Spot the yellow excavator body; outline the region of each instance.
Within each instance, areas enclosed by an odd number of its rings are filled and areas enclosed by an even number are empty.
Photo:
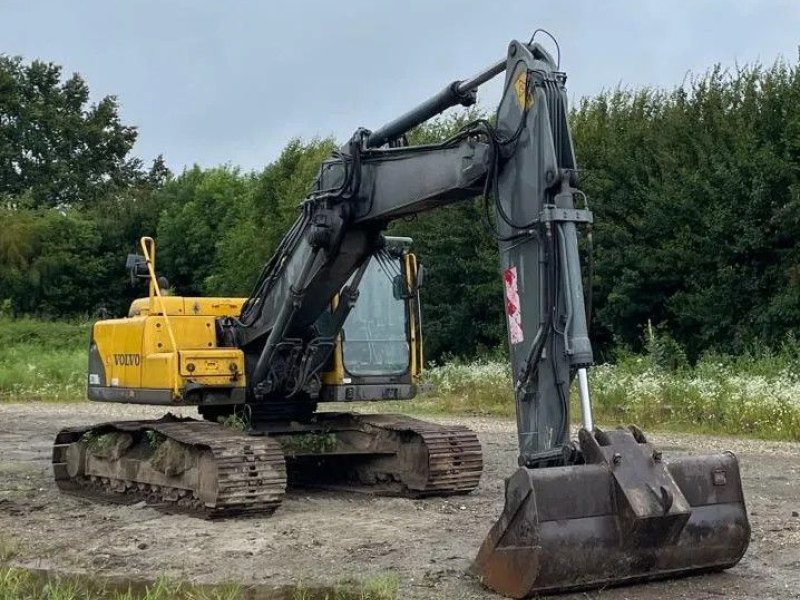
[[[404,399],[416,396],[422,365],[420,313],[416,290],[419,274],[415,256],[407,251],[409,238],[386,238],[395,250],[364,270],[358,307],[350,306],[348,323],[339,331],[317,377],[316,394],[298,394],[281,403],[257,402],[247,378],[247,353],[220,333],[220,323],[240,317],[246,298],[168,296],[163,293],[154,269],[155,243],[150,237],[141,239],[143,257],[134,257],[131,275],[149,279],[150,295],[133,301],[127,317],[97,321],[93,327],[89,356],[88,396],[93,401],[164,405],[196,405],[203,421],[168,414],[156,420],[110,422],[61,430],[53,447],[53,466],[56,484],[63,491],[91,498],[106,497],[126,501],[142,500],[174,511],[210,518],[247,514],[267,514],[279,507],[288,484],[413,497],[462,494],[476,489],[482,470],[482,453],[476,435],[464,427],[437,425],[398,415],[362,415],[344,412],[315,412],[317,402]],[[327,331],[340,303],[355,301],[352,293],[343,288],[317,322],[318,331]]]
[[[133,300],[127,317],[99,321],[94,324],[89,354],[88,395],[90,400],[170,405],[193,404],[223,405],[244,403],[247,389],[244,352],[240,348],[219,346],[216,324],[219,317],[237,318],[247,298],[217,297],[188,297],[163,295],[156,279],[152,279],[149,296]],[[405,399],[414,396],[420,381],[423,361],[420,316],[417,303],[415,298],[408,306],[396,306],[392,318],[402,324],[408,349],[407,364],[390,373],[368,373],[369,385],[361,385],[359,374],[346,359],[344,335],[338,336],[327,368],[320,376],[322,387],[320,395],[321,400],[370,400]],[[409,284],[418,267],[415,255],[406,251],[397,261],[403,277]],[[376,279],[377,287],[368,288],[373,293],[391,287],[389,280]],[[367,305],[384,300],[367,296],[361,300]],[[148,243],[151,263],[155,260],[155,245]],[[380,340],[366,339],[361,344],[378,344]],[[331,310],[335,309],[340,299],[337,295],[333,300]],[[358,323],[357,312],[352,321]]]
[[[239,348],[218,348],[215,327],[216,317],[236,316],[245,299],[236,298],[164,297],[164,313],[151,298],[139,298],[132,303],[128,317],[98,321],[93,327],[91,353],[93,359],[89,374],[89,394],[91,399],[144,400],[162,404],[191,402],[191,390],[200,387],[213,387],[226,390],[234,398],[238,389],[243,393],[246,384],[244,373],[244,354]],[[171,337],[176,341],[173,348]]]

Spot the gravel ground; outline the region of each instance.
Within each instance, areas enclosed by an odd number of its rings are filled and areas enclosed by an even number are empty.
[[[489,418],[436,418],[440,422],[465,424],[478,433],[484,450],[485,468],[479,490],[465,497],[412,500],[306,490],[291,491],[278,511],[271,517],[210,522],[164,513],[145,507],[98,504],[58,494],[49,467],[51,442],[60,427],[110,420],[161,416],[163,410],[112,405],[72,404],[0,404],[0,540],[18,542],[17,564],[28,567],[100,575],[150,578],[161,574],[207,584],[228,581],[279,587],[287,584],[330,585],[347,578],[364,578],[389,571],[399,574],[402,598],[458,598],[462,600],[495,598],[464,572],[503,505],[503,479],[516,469],[514,422]],[[750,548],[740,564],[725,573],[562,596],[566,600],[581,598],[636,599],[800,598],[800,444],[782,443],[688,435],[668,434],[651,436],[667,457],[675,453],[733,450],[740,460],[753,532]]]

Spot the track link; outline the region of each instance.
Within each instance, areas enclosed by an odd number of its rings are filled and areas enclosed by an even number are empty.
[[[398,415],[376,415],[362,417],[366,423],[393,431],[402,436],[414,435],[419,437],[427,450],[427,479],[420,488],[412,491],[415,496],[449,495],[469,493],[478,486],[483,467],[481,446],[476,434],[464,426],[447,426]]]
[[[61,490],[78,496],[122,502],[144,501],[163,510],[208,518],[272,513],[280,504],[286,489],[286,467],[281,446],[267,437],[252,437],[217,424],[187,419],[180,419],[169,415],[159,420],[114,422],[91,426],[64,429],[57,435],[53,450],[53,466],[56,483]],[[171,440],[185,449],[192,468],[181,474],[159,474],[148,468],[136,468],[143,464],[142,457],[101,459],[91,456],[86,446],[86,434],[101,435],[110,433],[129,434],[142,446],[148,431],[163,436],[160,441]],[[138,454],[134,445],[130,455]]]

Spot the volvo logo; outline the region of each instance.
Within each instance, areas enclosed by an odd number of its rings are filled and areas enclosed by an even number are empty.
[[[140,354],[125,353],[123,354],[114,354],[114,361],[115,365],[120,366],[136,366],[140,365]]]

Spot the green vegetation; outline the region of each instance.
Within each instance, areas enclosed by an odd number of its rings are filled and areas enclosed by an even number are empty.
[[[308,453],[315,454],[329,452],[336,448],[338,441],[335,433],[310,433],[283,439],[279,439],[284,452],[289,455],[294,455]]]
[[[44,321],[40,319],[22,318],[12,319],[0,315],[0,351],[13,347],[32,347],[44,352],[57,350],[72,351],[78,349],[85,350],[90,336],[90,323],[83,321]]]
[[[230,428],[236,431],[242,432],[246,430],[248,426],[246,419],[240,414],[235,411],[234,412],[225,417],[219,417],[218,420],[223,426]]]
[[[596,422],[602,425],[613,426],[634,423],[648,430],[678,430],[783,440],[800,441],[800,365],[797,361],[800,344],[787,342],[779,352],[764,350],[736,357],[713,354],[704,355],[692,368],[664,349],[676,346],[671,339],[647,342],[649,352],[641,356],[620,352],[615,363],[599,365],[590,370],[590,385]],[[510,369],[505,361],[475,361],[470,363],[456,362],[432,368],[426,374],[435,391],[410,403],[406,409],[428,413],[464,414],[513,416],[514,410]],[[573,418],[579,418],[577,399],[573,390]]]
[[[16,556],[19,550],[19,546],[16,541],[0,534],[0,566],[7,563]]]
[[[599,355],[606,361],[621,344],[641,351],[647,320],[671,335],[692,361],[711,351],[737,355],[758,344],[776,350],[800,320],[800,73],[798,65],[779,62],[770,67],[748,66],[729,73],[716,68],[672,90],[614,90],[580,100],[570,114],[581,180],[595,214],[594,338]],[[0,146],[10,168],[0,170],[0,312],[56,318],[125,313],[131,298],[142,292],[129,286],[122,262],[142,234],[155,235],[159,244],[158,266],[180,294],[245,294],[295,216],[322,160],[338,145],[333,139],[291,141],[276,160],[257,172],[242,172],[234,166],[189,169],[173,177],[158,158],[149,170],[129,154],[137,135],[134,127],[121,123],[112,96],[89,106],[87,84],[79,77],[63,78],[59,66],[3,56],[0,66],[5,111],[14,125]],[[465,202],[391,226],[392,232],[415,237],[418,254],[428,268],[423,296],[427,357],[442,363],[453,357],[470,360],[505,343],[495,242],[482,225],[479,202]],[[473,110],[436,119],[409,133],[411,143],[433,142],[447,137],[481,113]],[[43,160],[29,160],[33,145]],[[12,363],[35,364],[14,356]]]
[[[730,74],[717,67],[676,90],[613,91],[582,100],[572,116],[579,163],[585,171],[584,185],[595,213],[596,272],[594,292],[596,302],[595,339],[606,347],[624,343],[641,348],[643,326],[650,320],[667,331],[686,351],[691,361],[709,351],[739,354],[760,343],[777,349],[800,320],[800,281],[798,267],[800,228],[800,68],[780,61],[771,67],[743,67]]]
[[[85,443],[90,453],[100,456],[107,456],[118,443],[120,439],[120,433],[116,432],[111,432],[99,434],[94,431],[88,431],[81,436],[81,441]]]
[[[307,587],[302,585],[271,590],[245,587],[235,584],[209,586],[188,584],[161,578],[150,584],[118,584],[86,577],[68,577],[52,576],[17,568],[0,567],[0,600],[247,600],[253,598],[280,600],[395,600],[400,582],[394,573],[378,575],[360,582],[343,582],[330,587]]]
[[[398,575],[392,572],[387,572],[367,579],[355,585],[359,600],[392,600],[397,597],[400,583]]]
[[[2,93],[3,134],[0,140],[0,154],[4,159],[0,164],[0,196],[12,197],[22,207],[56,207],[66,205],[89,205],[134,182],[141,176],[139,159],[127,157],[137,138],[136,128],[120,122],[116,97],[106,96],[89,106],[90,89],[78,73],[63,80],[61,66],[36,60],[26,65],[22,58],[3,55],[0,59],[0,89]]]
[[[394,600],[398,597],[399,583],[399,578],[396,573],[389,572],[370,577],[362,581],[345,581],[328,588],[297,586],[286,599],[292,600]]]
[[[131,297],[121,265],[137,236],[154,232],[158,212],[152,192],[161,186],[169,173],[160,157],[145,171],[141,160],[129,155],[137,136],[136,127],[120,122],[116,97],[106,95],[90,105],[88,84],[77,73],[65,79],[59,65],[37,61],[26,63],[19,57],[0,56],[0,116],[4,127],[0,143],[0,222],[0,306],[16,315],[31,314],[59,317],[91,314],[106,308],[113,311],[123,310]]]
[[[218,587],[202,587],[172,582],[163,578],[148,585],[125,586],[105,584],[88,578],[48,576],[18,568],[0,568],[0,600],[239,600],[244,598],[241,587],[236,585],[226,585]]]
[[[87,323],[67,322],[47,322],[26,318],[16,320],[0,316],[0,401],[28,401],[32,400],[53,401],[72,401],[85,399],[85,389],[89,327]]]
[[[152,430],[146,430],[145,435],[146,441],[150,450],[157,451],[163,444],[167,439],[165,435],[158,431]]]

